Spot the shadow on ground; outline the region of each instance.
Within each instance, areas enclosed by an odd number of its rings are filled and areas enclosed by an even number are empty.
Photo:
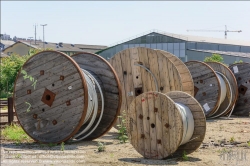
[[[136,164],[149,165],[167,165],[165,164],[174,165],[178,165],[180,161],[181,162],[194,162],[201,161],[201,159],[193,157],[188,157],[189,159],[188,161],[184,161],[180,158],[176,158],[161,160],[157,160],[141,158],[123,158],[117,159],[120,161],[130,163]]]

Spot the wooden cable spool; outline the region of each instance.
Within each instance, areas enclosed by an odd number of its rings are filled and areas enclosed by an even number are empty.
[[[183,80],[180,74],[175,66],[164,54],[159,51],[147,48],[139,47],[134,48],[130,48],[122,51],[113,56],[110,60],[111,65],[113,66],[118,75],[120,82],[121,80],[121,84],[123,95],[123,99],[121,109],[122,111],[125,110],[127,111],[128,107],[134,98],[144,92],[153,91],[158,91],[164,93],[171,91],[177,90],[179,91],[183,91],[183,82],[185,82],[185,79]],[[186,91],[189,93],[193,90],[187,89]],[[117,124],[121,123],[118,120]]]
[[[19,72],[16,79],[14,89],[14,107],[16,111],[18,121],[26,133],[32,138],[38,142],[47,143],[58,143],[66,141],[70,139],[81,130],[81,129],[86,117],[89,104],[89,91],[85,77],[80,67],[72,58],[65,54],[57,51],[44,51],[35,55],[28,59]],[[95,67],[95,70],[91,71],[100,82],[102,87],[105,103],[112,102],[112,109],[105,104],[101,122],[98,126],[86,139],[93,139],[102,135],[110,129],[115,121],[120,108],[121,100],[121,91],[119,82],[115,72],[114,71],[107,61],[97,55],[88,53],[83,53],[72,56],[77,59],[87,58],[85,60],[89,62],[88,67]],[[105,79],[113,83],[113,90],[107,90],[108,83]],[[96,64],[100,65],[100,71],[109,71],[107,75],[103,74],[97,72],[98,68]]]
[[[213,115],[213,117],[223,116],[229,114],[234,109],[238,96],[238,88],[236,79],[234,75],[230,69],[225,65],[221,63],[217,62],[206,62],[214,71],[219,73],[223,75],[227,79],[226,81],[224,77],[223,79],[225,80],[226,86],[226,97],[222,104],[220,106],[216,114]],[[230,96],[230,91],[232,92]]]
[[[146,92],[136,97],[132,102],[129,107],[127,117],[127,128],[128,134],[130,141],[133,146],[140,154],[146,158],[155,159],[163,159],[170,156],[177,156],[182,155],[184,151],[188,154],[196,150],[201,144],[204,139],[205,135],[206,127],[206,122],[204,113],[202,108],[198,102],[190,95],[184,92],[178,91],[172,91],[165,94],[158,92]],[[186,124],[183,120],[181,114],[178,109],[177,103],[182,104],[189,108],[193,117],[193,129],[192,133],[189,133],[190,137],[186,142],[183,142],[183,139],[186,134],[184,127]]]
[[[164,55],[172,62],[177,69],[180,75],[182,82],[183,89],[181,90],[183,91],[193,96],[194,96],[194,85],[191,73],[190,72],[186,65],[177,57],[174,55],[166,51],[162,50],[155,50],[160,52]]]
[[[236,101],[237,96],[237,85],[234,77],[231,71],[224,65],[220,63],[214,62],[207,62],[207,63],[196,61],[190,61],[185,63],[189,69],[192,75],[194,81],[195,89],[195,97],[203,107],[206,117],[213,118],[226,115],[232,110]]]
[[[194,85],[194,96],[196,100],[200,103],[203,108],[206,117],[213,115],[219,106],[220,102],[220,99],[221,89],[218,77],[217,77],[215,72],[210,66],[203,62],[197,61],[189,61],[184,64],[189,68],[187,69],[189,69],[193,79]]]
[[[237,63],[229,66],[230,69],[235,76],[238,86],[238,100],[234,109],[233,114],[241,116],[250,116],[250,63],[245,63],[245,62],[243,63]]]

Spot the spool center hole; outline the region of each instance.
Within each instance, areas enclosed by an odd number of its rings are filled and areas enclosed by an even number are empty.
[[[139,88],[137,91],[137,94],[141,94],[141,90]]]
[[[151,126],[151,128],[155,128],[155,124],[152,123]]]
[[[50,101],[49,100],[51,99],[50,95],[46,95],[45,99],[46,97],[46,100]]]

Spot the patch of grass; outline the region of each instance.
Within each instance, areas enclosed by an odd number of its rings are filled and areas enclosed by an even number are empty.
[[[2,106],[2,110],[8,110],[8,106],[4,106],[3,108]]]
[[[185,161],[189,161],[189,157],[187,156],[186,151],[183,151],[182,159]]]
[[[248,143],[248,147],[250,147],[250,141],[246,142]]]
[[[20,159],[21,158],[21,154],[17,154],[14,156],[16,159]]]
[[[21,126],[14,124],[9,125],[11,126],[6,126],[1,132],[2,136],[7,140],[13,141],[17,144],[23,143],[25,142],[29,142],[33,140],[24,132],[24,131],[21,127]]]
[[[233,137],[231,137],[229,141],[232,143],[235,142],[235,138]]]
[[[121,124],[117,125],[118,127],[118,134],[119,134],[118,138],[120,141],[120,143],[125,143],[128,139],[126,125],[125,126],[126,122],[126,114],[125,110],[124,110],[121,116],[118,116],[119,120],[120,118]]]
[[[98,145],[98,152],[104,152],[106,148],[104,143],[101,143],[99,140]]]
[[[65,149],[64,145],[66,144],[63,142],[61,144],[61,151],[64,151]]]

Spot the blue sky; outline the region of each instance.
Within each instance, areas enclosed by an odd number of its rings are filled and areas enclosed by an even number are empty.
[[[41,24],[48,24],[45,28],[45,41],[52,42],[59,42],[79,44],[90,44],[109,45],[150,30],[155,29],[171,33],[211,37],[220,38],[224,38],[224,32],[187,32],[187,29],[199,29],[224,30],[226,24],[229,30],[242,30],[242,33],[228,32],[228,39],[250,41],[250,2],[247,1],[237,2],[230,1],[226,2],[218,2],[214,1],[208,2],[197,2],[199,1],[186,2],[156,1],[158,2],[146,1],[125,1],[121,2],[107,1],[94,2],[76,1],[72,2],[66,1],[55,1],[51,2],[47,1],[25,1],[1,1],[1,33],[4,33],[19,37],[27,38],[34,35],[34,24],[38,23],[37,38],[42,38],[43,34]]]

